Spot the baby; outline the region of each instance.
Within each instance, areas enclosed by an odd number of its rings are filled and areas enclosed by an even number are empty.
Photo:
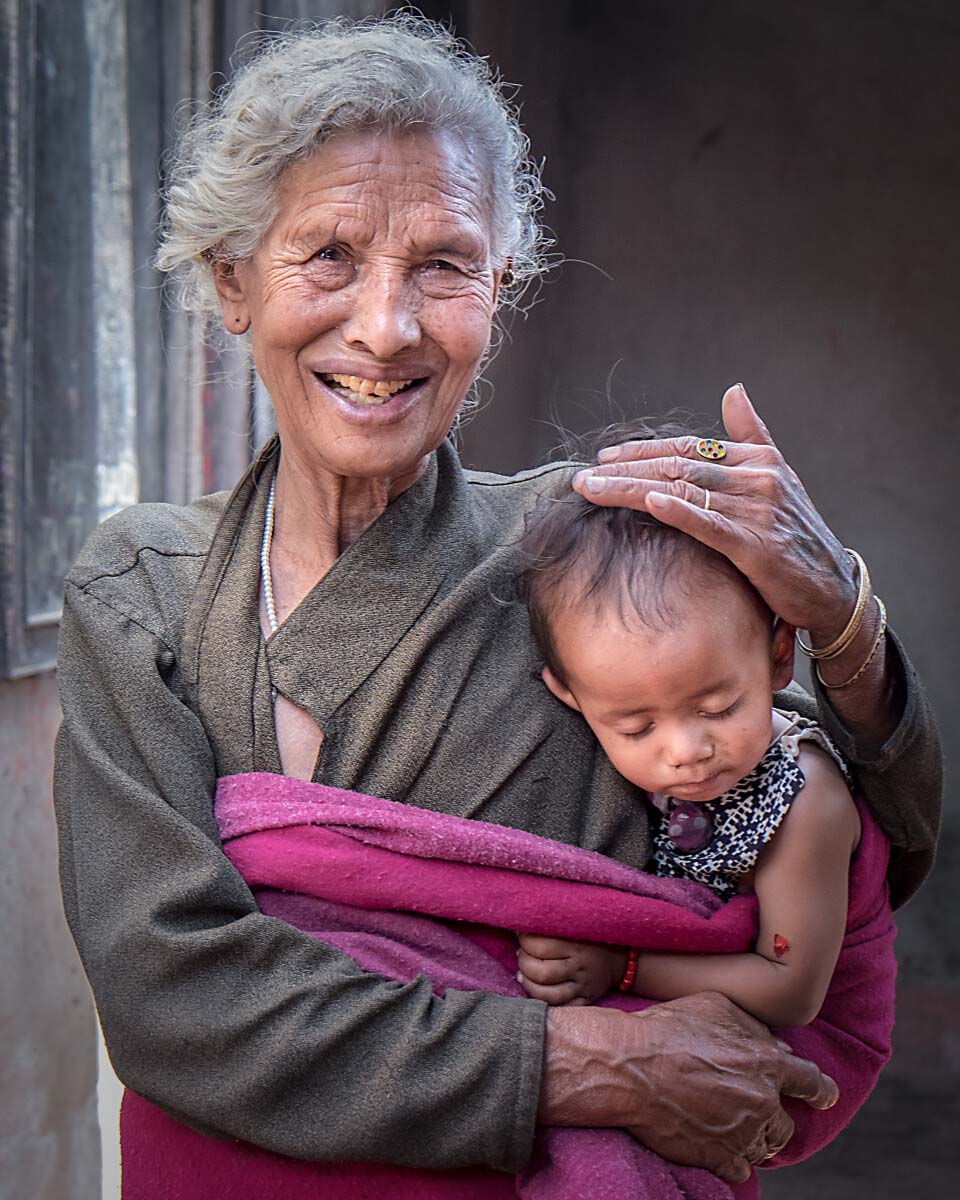
[[[616,987],[662,1001],[704,991],[719,991],[772,1027],[805,1025],[818,1014],[835,966],[845,929],[850,860],[860,837],[860,822],[840,757],[821,730],[801,717],[772,708],[772,696],[792,680],[794,629],[775,618],[751,584],[722,555],[640,512],[596,506],[576,496],[555,504],[528,529],[523,546],[530,563],[520,583],[544,660],[543,681],[559,701],[582,713],[617,771],[645,792],[661,814],[653,837],[655,872],[702,881],[723,898],[751,889],[759,901],[759,935],[752,953],[713,955],[655,952],[522,934],[518,953],[519,979],[529,994],[550,1004],[588,1004]]]

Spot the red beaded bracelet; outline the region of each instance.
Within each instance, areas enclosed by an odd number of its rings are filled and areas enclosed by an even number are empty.
[[[618,986],[618,990],[622,992],[627,992],[631,990],[636,976],[638,966],[639,952],[636,948],[629,948],[627,961],[623,977]]]

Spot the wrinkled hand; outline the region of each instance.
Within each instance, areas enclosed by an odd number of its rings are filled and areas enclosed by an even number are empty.
[[[657,1005],[635,1015],[597,1007],[550,1009],[539,1117],[540,1124],[621,1127],[664,1158],[686,1165],[706,1168],[730,1183],[747,1179],[752,1166],[778,1153],[792,1137],[793,1122],[780,1105],[780,1094],[802,1099],[815,1108],[830,1108],[837,1098],[837,1086],[812,1063],[795,1057],[764,1026],[718,993],[704,993]]]
[[[628,442],[600,452],[598,465],[577,473],[573,487],[594,504],[643,509],[664,523],[680,529],[725,555],[748,577],[772,609],[788,623],[831,640],[844,628],[855,603],[854,566],[808,497],[796,473],[788,466],[752,405],[740,383],[724,393],[721,411],[729,439],[724,460],[705,461],[696,454],[697,437],[687,437]],[[710,510],[704,510],[707,488],[710,493]]]
[[[529,995],[550,1005],[585,1005],[614,989],[623,977],[627,958],[627,949],[589,942],[573,941],[528,934],[519,934],[518,979]]]

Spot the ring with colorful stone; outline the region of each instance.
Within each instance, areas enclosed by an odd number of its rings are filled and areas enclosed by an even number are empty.
[[[722,460],[725,457],[727,452],[724,443],[712,438],[704,438],[697,441],[695,449],[697,453],[701,458],[712,461]]]

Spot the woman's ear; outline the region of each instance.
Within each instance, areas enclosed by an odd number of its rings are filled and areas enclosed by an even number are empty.
[[[777,617],[774,629],[771,651],[772,665],[772,685],[774,691],[782,690],[793,680],[795,636],[796,628]]]
[[[250,313],[237,264],[216,258],[211,265],[213,279],[220,301],[225,328],[228,332],[239,335],[246,333],[250,326]]]
[[[545,666],[542,670],[541,675],[543,681],[552,694],[559,700],[579,713],[580,707],[574,695],[549,667]]]

